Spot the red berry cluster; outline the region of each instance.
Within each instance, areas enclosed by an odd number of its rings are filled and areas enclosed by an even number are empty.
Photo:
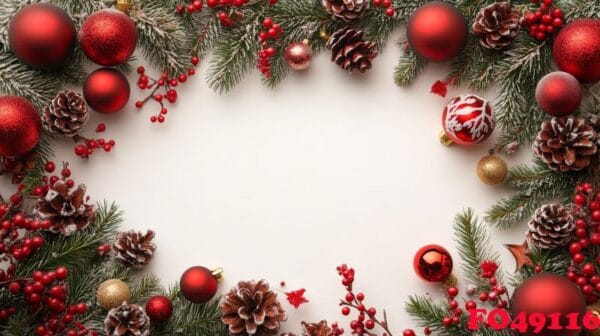
[[[151,90],[151,92],[144,100],[135,102],[136,108],[141,109],[148,101],[152,100],[160,105],[160,111],[155,115],[151,116],[150,121],[153,123],[159,122],[164,124],[168,110],[165,106],[166,101],[171,104],[175,104],[178,98],[178,93],[176,87],[180,84],[187,82],[188,78],[196,74],[194,67],[198,65],[200,61],[198,57],[194,56],[190,61],[192,68],[188,69],[187,74],[181,74],[176,78],[170,78],[166,71],[162,73],[160,79],[157,80],[147,75],[146,70],[143,66],[138,67],[137,72],[139,74],[138,87],[143,90]]]
[[[387,16],[393,17],[394,16],[396,12],[394,8],[392,6],[392,0],[373,0],[372,2],[375,7],[379,7],[378,6],[385,8],[385,12]]]
[[[560,8],[553,7],[553,0],[532,0],[532,2],[539,5],[539,9],[534,12],[526,12],[521,21],[521,24],[528,29],[530,35],[539,41],[543,41],[549,36],[556,32],[558,29],[564,25],[563,13]]]
[[[49,229],[51,224],[47,219],[43,221],[26,217],[23,213],[18,212],[10,215],[10,208],[5,204],[0,204],[0,218],[4,218],[0,224],[0,265],[6,265],[5,269],[0,269],[0,283],[12,280],[18,263],[28,259],[38,249],[44,244],[44,239],[36,232]]]
[[[352,333],[359,336],[368,335],[372,335],[370,331],[371,330],[378,326],[384,330],[383,336],[391,336],[388,326],[387,318],[384,313],[383,321],[377,318],[377,310],[373,307],[367,307],[365,303],[365,295],[362,293],[354,293],[353,289],[355,270],[344,264],[337,267],[337,272],[342,278],[341,282],[347,292],[344,298],[340,301],[341,311],[342,315],[347,316],[354,310],[358,312],[357,317],[351,321],[350,326]],[[343,329],[336,328],[339,336],[344,333]]]
[[[98,246],[97,250],[99,255],[103,257],[109,255],[112,248],[110,244],[103,244],[99,246]]]
[[[93,154],[97,150],[102,149],[107,153],[111,151],[116,144],[116,141],[112,139],[99,138],[95,139],[89,139],[84,137],[80,135],[77,135],[72,138],[77,144],[74,148],[74,154],[83,159],[89,159]],[[106,131],[106,124],[99,124],[96,129],[96,132],[99,133]]]
[[[259,39],[261,43],[261,50],[259,50],[257,67],[259,70],[267,79],[271,77],[271,58],[275,56],[276,51],[274,47],[268,45],[270,40],[274,41],[280,39],[283,32],[283,29],[269,17],[268,17],[263,20],[262,26],[263,26],[265,30],[259,32]]]
[[[239,8],[249,3],[251,0],[206,0],[206,6],[211,9],[219,7],[224,9],[218,11],[217,16],[218,19],[221,24],[226,27],[230,27],[234,25],[235,19],[239,19],[243,18],[243,13],[229,11],[227,8],[234,7]],[[186,12],[190,14],[201,12],[204,6],[202,0],[191,0],[188,4],[178,4],[175,11],[179,14],[183,14]],[[277,0],[267,0],[269,4],[274,5],[279,1]],[[235,13],[235,17],[231,17],[234,15]]]
[[[42,177],[42,185],[35,187],[32,192],[32,196],[38,197],[42,197],[46,195],[49,190],[54,184],[60,180],[65,181],[67,187],[71,188],[75,186],[75,181],[70,178],[72,173],[67,162],[63,162],[63,167],[60,172],[60,176],[53,174],[56,169],[56,165],[53,161],[48,161],[45,165],[45,169],[46,173],[51,174]]]
[[[577,185],[576,193],[574,199],[574,207],[573,211],[576,228],[575,235],[577,240],[572,242],[569,246],[569,251],[571,255],[572,265],[566,277],[580,287],[588,302],[591,303],[596,302],[600,294],[600,276],[597,269],[597,264],[600,264],[600,256],[594,255],[594,247],[600,246],[600,192],[594,192],[592,185],[588,183]]]

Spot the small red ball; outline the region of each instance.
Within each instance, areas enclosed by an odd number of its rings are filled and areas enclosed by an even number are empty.
[[[52,68],[61,65],[72,55],[76,42],[76,33],[74,25],[67,13],[59,7],[44,3],[39,3],[26,6],[19,10],[10,23],[8,30],[10,47],[14,54],[25,63],[31,66],[41,68]]]
[[[25,154],[31,151],[37,144],[40,138],[41,126],[41,120],[34,106],[28,101],[23,98],[12,96],[0,96],[0,155],[7,157],[17,157]]]
[[[553,53],[553,57],[559,69],[571,74],[581,81],[587,83],[594,83],[600,80],[600,19],[580,19],[571,22],[563,28],[557,36],[554,42]]]
[[[539,82],[536,89],[535,97],[537,102],[541,109],[550,115],[556,117],[565,117],[575,112],[580,105],[582,97],[581,86],[577,79],[572,75],[566,72],[556,71],[544,76]]]
[[[463,49],[467,42],[468,33],[467,24],[465,19],[456,8],[449,4],[439,1],[432,1],[418,8],[409,19],[407,26],[407,39],[412,49],[420,56],[430,61],[446,61],[451,59],[458,55]]]
[[[579,288],[566,278],[554,274],[542,273],[532,277],[527,280],[516,289],[512,297],[511,307],[513,315],[511,316],[516,316],[522,312],[529,314],[534,313],[546,315],[560,313],[562,318],[566,318],[567,314],[578,313],[580,317],[583,316],[586,310],[586,302]],[[532,326],[524,335],[565,336],[576,336],[580,333],[581,329],[569,329],[553,330],[547,329],[549,321],[540,333],[534,334]]]
[[[441,246],[432,244],[423,247],[418,250],[414,257],[413,264],[416,274],[423,279],[429,282],[442,282],[448,278],[451,275],[453,267],[453,261],[451,256],[447,250]]]
[[[158,295],[150,298],[147,302],[145,306],[146,313],[150,319],[154,322],[166,322],[172,316],[173,310],[173,305],[170,299],[166,296]]]
[[[180,280],[180,286],[183,296],[190,301],[194,303],[204,303],[210,301],[216,293],[218,288],[218,282],[216,278],[209,269],[200,266],[196,266],[190,268],[183,273]]]
[[[290,68],[296,71],[300,71],[308,69],[310,67],[312,55],[312,51],[310,47],[307,43],[301,42],[297,42],[289,44],[285,50],[284,58],[286,62]]]
[[[89,59],[95,63],[105,66],[112,66],[121,64],[126,62],[134,52],[136,47],[138,36],[135,24],[131,18],[122,12],[114,9],[104,9],[93,14],[87,17],[82,26],[79,35],[80,46]]]
[[[115,69],[109,68],[103,68],[95,71],[89,75],[84,84],[83,92],[86,101],[91,108],[101,113],[114,113],[121,110],[127,103],[130,97],[130,86],[125,76]]]

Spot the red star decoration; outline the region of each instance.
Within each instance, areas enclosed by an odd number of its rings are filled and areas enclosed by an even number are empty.
[[[529,249],[527,241],[526,241],[521,244],[506,244],[504,245],[511,253],[515,259],[516,265],[516,270],[518,270],[525,266],[533,266],[533,262],[530,257]]]
[[[431,93],[437,94],[438,95],[445,98],[448,90],[448,84],[450,84],[446,81],[437,80],[432,86],[431,89]]]
[[[306,290],[304,289],[300,289],[295,291],[287,292],[285,293],[288,301],[295,309],[298,309],[302,304],[310,302],[304,297],[304,294]]]

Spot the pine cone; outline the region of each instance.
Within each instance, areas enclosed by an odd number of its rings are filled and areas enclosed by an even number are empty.
[[[363,14],[363,13],[369,6],[370,0],[322,0],[322,4],[326,11],[331,15],[334,20],[340,20],[347,23],[359,19]]]
[[[481,9],[476,17],[472,28],[475,35],[480,36],[480,44],[485,48],[499,50],[507,47],[512,44],[513,40],[518,34],[520,30],[520,13],[512,8],[511,4],[507,2],[497,2]]]
[[[232,288],[226,296],[221,304],[222,315],[221,319],[224,324],[228,326],[230,335],[243,336],[255,335],[258,336],[267,336],[276,335],[279,329],[281,321],[285,321],[287,317],[285,312],[278,301],[276,292],[270,290],[269,284],[264,280],[259,281],[242,281],[238,283],[237,287]]]
[[[541,249],[552,249],[564,246],[570,241],[573,232],[575,228],[574,220],[569,210],[557,203],[545,205],[537,209],[534,214],[528,225],[528,231],[527,235],[528,239],[532,244]]]
[[[327,47],[332,51],[332,55],[331,60],[347,71],[352,73],[354,69],[363,72],[371,68],[371,62],[378,54],[375,43],[363,41],[363,31],[359,31],[347,28],[336,31],[330,38],[327,43]]]
[[[86,189],[85,185],[79,185],[74,191],[70,189],[65,181],[59,180],[51,187],[46,196],[39,199],[36,207],[35,212],[41,219],[51,221],[50,231],[68,236],[79,230],[83,229],[89,225],[95,218],[95,214],[93,206],[87,203],[88,199],[85,195]]]
[[[559,170],[563,172],[572,171],[578,171],[588,167],[597,151],[597,134],[593,127],[587,124],[583,118],[575,117],[569,117],[567,118],[554,118],[544,121],[541,129],[534,142],[534,153],[544,161],[552,170]]]
[[[108,313],[104,323],[105,325],[105,332],[107,336],[148,336],[150,333],[150,320],[142,307],[134,304],[124,304],[119,307],[111,309]]]
[[[597,147],[600,146],[600,114],[592,114],[594,115],[590,115],[588,119],[590,124],[596,133],[597,135],[596,139],[596,143]]]
[[[54,134],[68,136],[72,136],[78,133],[81,128],[85,125],[89,117],[88,108],[82,95],[72,90],[65,90],[58,93],[49,106],[45,108],[42,118],[42,124],[47,131]]]
[[[311,323],[303,322],[301,323],[303,328],[303,336],[332,336],[333,334],[332,329],[328,326],[327,321],[323,320],[317,323]]]
[[[115,252],[117,260],[127,267],[134,268],[141,268],[145,266],[149,263],[153,256],[156,246],[152,241],[155,236],[154,232],[150,230],[145,234],[131,230],[131,231],[122,233],[118,236],[117,240],[112,247]]]
[[[0,171],[0,175],[5,174],[12,174],[11,182],[14,184],[20,184],[30,171],[34,169],[36,165],[36,163],[40,156],[37,151],[33,151],[19,157],[13,158],[3,157]]]

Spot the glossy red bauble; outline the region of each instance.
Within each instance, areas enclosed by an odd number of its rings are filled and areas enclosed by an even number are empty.
[[[41,129],[41,120],[34,106],[26,99],[14,96],[2,96],[0,99],[0,156],[9,157],[18,157],[32,151],[39,141]]]
[[[451,99],[443,110],[442,119],[442,123],[446,137],[454,143],[461,145],[473,145],[485,141],[492,133],[495,128],[496,123],[491,104],[485,99],[475,95],[462,95]]]
[[[513,294],[511,301],[512,317],[522,312],[529,313],[540,313],[545,315],[561,313],[561,325],[570,325],[581,326],[581,319],[578,323],[570,324],[566,322],[566,315],[572,313],[579,313],[580,319],[586,311],[586,301],[580,290],[577,286],[567,279],[557,275],[548,273],[544,273],[534,276],[528,279],[517,288]],[[530,336],[534,335],[543,336],[576,336],[580,334],[581,329],[569,330],[571,329],[549,330],[545,328],[540,333],[534,334],[532,330],[524,334]]]
[[[570,73],[580,81],[586,83],[594,83],[600,81],[600,19],[580,19],[571,22],[563,28],[557,36],[554,42],[553,55],[554,60],[560,70]]]
[[[146,313],[152,322],[166,322],[172,316],[173,310],[173,303],[167,296],[158,295],[150,298],[147,302],[145,306]]]
[[[537,85],[535,97],[538,104],[542,110],[552,116],[559,117],[565,117],[575,112],[578,108],[581,102],[582,97],[581,86],[577,79],[572,75],[568,73],[560,71],[556,71],[544,76]]]
[[[72,55],[76,42],[76,31],[73,23],[65,11],[56,6],[44,3],[38,3],[23,7],[14,17],[9,24],[8,32],[10,48],[17,57],[25,63],[31,66],[39,68],[52,68],[64,64],[67,59]]]
[[[95,63],[105,66],[112,66],[124,63],[131,57],[135,50],[138,36],[135,24],[131,18],[122,12],[114,9],[106,9],[97,12],[87,17],[82,26],[79,35],[80,46],[89,59]]]
[[[126,105],[129,100],[130,94],[130,86],[125,76],[115,69],[109,68],[102,68],[91,73],[86,80],[84,84],[83,91],[85,99],[89,106],[96,111],[102,113],[114,113],[120,111]]]
[[[426,245],[418,250],[414,257],[413,264],[416,274],[423,279],[429,282],[443,282],[451,275],[453,267],[453,261],[451,256],[447,250],[441,246],[432,244],[433,245]]]
[[[216,293],[218,288],[218,280],[209,269],[199,266],[194,266],[185,271],[180,280],[180,286],[183,296],[190,301],[194,303],[204,303],[210,301]]]
[[[467,43],[468,31],[466,21],[456,8],[447,3],[439,1],[432,1],[420,7],[413,13],[408,22],[407,27],[407,39],[413,51],[418,55],[430,61],[446,61],[451,59],[458,55],[463,49]]]

